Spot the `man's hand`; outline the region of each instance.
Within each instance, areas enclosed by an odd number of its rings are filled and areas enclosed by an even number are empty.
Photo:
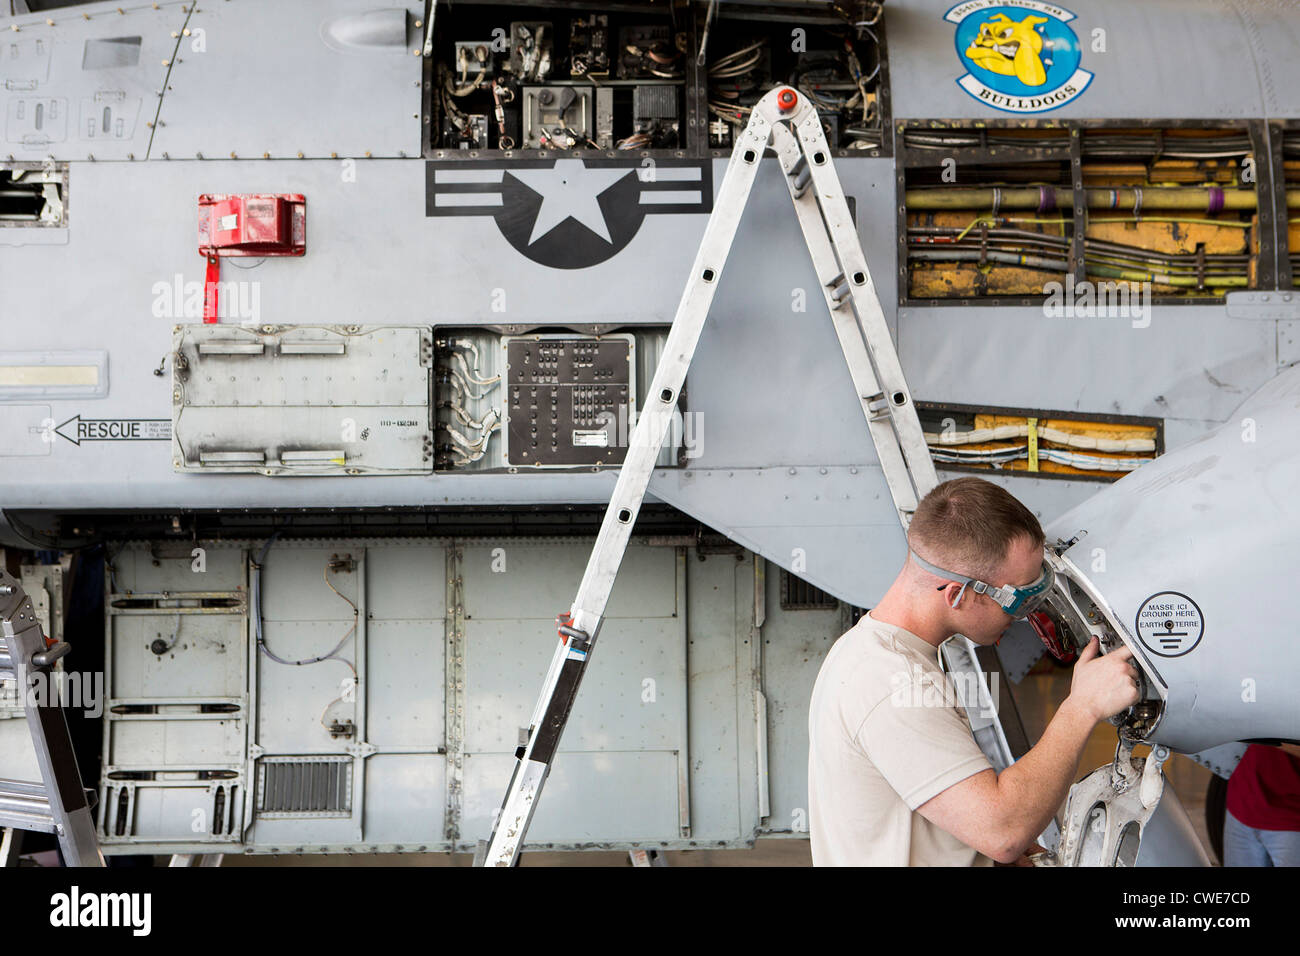
[[[1100,652],[1098,639],[1094,636],[1079,657],[1074,667],[1070,694],[1067,699],[1093,718],[1094,723],[1117,714],[1135,703],[1139,698],[1137,672],[1132,660],[1132,651],[1127,647],[1122,647],[1103,656]]]
[[[1031,857],[1035,854],[1044,852],[1047,849],[1036,843],[1032,843],[1021,855],[1014,863],[999,863],[995,862],[993,866],[1022,867],[1034,867]]]

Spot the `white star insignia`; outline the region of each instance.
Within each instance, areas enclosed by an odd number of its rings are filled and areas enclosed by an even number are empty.
[[[589,169],[582,160],[574,159],[560,159],[549,169],[513,169],[510,173],[543,198],[528,243],[533,244],[570,217],[612,245],[612,240],[597,198],[613,184],[630,173],[631,169]]]

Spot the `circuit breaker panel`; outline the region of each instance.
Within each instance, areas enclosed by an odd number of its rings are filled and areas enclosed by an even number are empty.
[[[618,442],[619,418],[625,423],[635,419],[634,342],[631,335],[603,337],[595,341],[557,336],[506,337],[503,342],[507,357],[507,459],[511,465],[542,467],[553,466],[622,464],[627,444]]]
[[[240,326],[220,324],[176,326],[174,334],[173,467],[177,472],[303,475],[429,474],[432,469],[432,434],[430,428],[431,330],[426,327],[330,326]]]

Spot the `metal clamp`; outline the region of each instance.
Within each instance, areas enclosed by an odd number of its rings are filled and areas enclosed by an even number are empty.
[[[590,636],[585,632],[572,626],[572,614],[567,615],[557,615],[557,632],[561,638],[568,638],[567,643],[572,649],[585,651],[589,649],[591,644]]]
[[[31,658],[33,665],[44,668],[49,667],[65,655],[72,649],[68,643],[60,641],[49,646],[46,650],[35,653]]]

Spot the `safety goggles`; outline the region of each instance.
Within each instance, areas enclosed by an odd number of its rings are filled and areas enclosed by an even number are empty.
[[[912,556],[921,567],[937,576],[963,585],[951,607],[956,608],[968,587],[978,594],[986,594],[1000,606],[1005,613],[1016,619],[1023,619],[1041,607],[1048,595],[1054,582],[1054,570],[1045,559],[1042,564],[1042,572],[1037,580],[1025,586],[1004,585],[997,587],[972,577],[956,574],[931,564],[912,551]]]

